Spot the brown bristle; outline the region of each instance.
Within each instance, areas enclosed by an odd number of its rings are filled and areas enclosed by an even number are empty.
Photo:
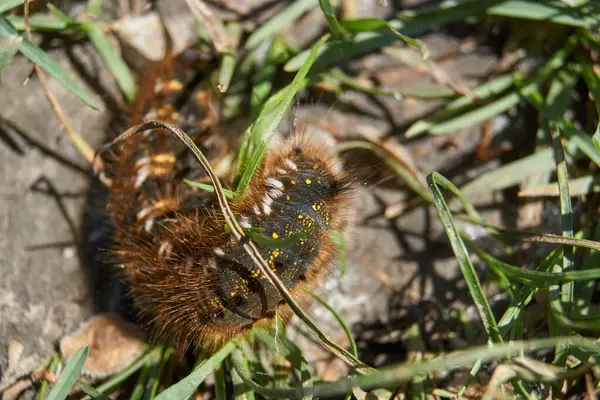
[[[149,133],[131,138],[122,148],[115,163],[112,193],[108,208],[115,220],[116,230],[114,256],[123,267],[142,320],[148,324],[157,337],[182,350],[190,345],[213,349],[234,337],[258,326],[272,326],[276,320],[285,321],[293,314],[276,289],[252,262],[241,246],[224,229],[225,222],[215,205],[203,203],[199,194],[183,182],[180,161],[175,159],[176,145],[163,131],[156,130]],[[256,245],[263,257],[302,306],[309,301],[304,289],[317,287],[327,274],[335,255],[335,247],[329,234],[333,230],[343,231],[347,225],[348,191],[350,184],[337,159],[326,151],[323,144],[297,134],[278,149],[270,150],[245,193],[231,202],[231,207],[242,227],[260,229],[263,235],[276,239],[297,238],[292,245],[279,248]],[[164,107],[152,101],[151,107],[158,110]],[[161,75],[162,82],[172,82],[169,77]],[[170,117],[177,117],[177,110],[171,110]],[[148,108],[138,107],[144,114]],[[158,89],[164,91],[164,85],[158,85]],[[148,79],[147,85],[156,86]]]

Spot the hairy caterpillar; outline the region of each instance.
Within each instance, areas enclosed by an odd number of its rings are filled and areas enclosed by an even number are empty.
[[[214,348],[235,336],[256,327],[273,325],[275,320],[286,321],[293,314],[275,287],[259,271],[242,248],[224,228],[224,219],[204,193],[199,193],[183,181],[201,175],[200,167],[187,165],[184,150],[160,129],[129,138],[118,152],[112,170],[112,183],[108,209],[114,220],[116,233],[113,255],[122,266],[141,317],[158,337],[181,349],[191,345]],[[320,283],[335,255],[335,248],[329,232],[343,230],[347,223],[348,192],[351,184],[340,163],[320,142],[295,134],[278,148],[271,148],[244,194],[232,200],[231,207],[242,227],[256,229],[272,239],[295,239],[283,246],[256,245],[263,257],[300,304],[308,304],[305,288],[313,288]],[[207,116],[199,115],[201,98],[188,83],[198,82],[185,66],[195,63],[185,53],[178,57],[171,57],[156,66],[141,82],[140,99],[133,109],[131,124],[158,118],[180,125],[196,138],[201,137]],[[194,106],[179,110],[173,105],[183,105],[182,96],[199,100]]]

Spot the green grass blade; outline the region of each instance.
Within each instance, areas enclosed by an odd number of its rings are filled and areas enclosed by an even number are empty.
[[[192,187],[195,187],[206,192],[211,193],[215,193],[215,189],[212,185],[184,179],[184,182],[188,185]],[[228,200],[231,200],[235,198],[235,193],[227,189],[223,189],[223,191],[225,195]]]
[[[512,74],[505,74],[483,84],[472,90],[473,96],[464,96],[452,101],[443,107],[438,111],[418,121],[409,127],[405,134],[406,138],[410,138],[426,132],[434,125],[458,113],[462,109],[472,106],[476,100],[480,101],[489,99],[503,92],[513,85],[516,77]]]
[[[35,13],[30,16],[30,28],[34,31],[63,32],[70,28],[69,24],[53,15],[47,14]],[[24,17],[12,15],[7,15],[6,18],[13,26],[18,31],[25,31],[25,22]]]
[[[450,242],[462,272],[487,334],[495,343],[501,343],[502,339],[495,318],[487,300],[476,272],[469,258],[467,249],[457,230],[449,208],[440,190],[438,184],[454,193],[459,193],[459,191],[453,184],[438,173],[434,172],[427,177],[430,191],[433,197],[433,201]]]
[[[20,35],[14,34],[6,37],[0,37],[0,70],[7,66],[12,60],[18,51],[20,46],[23,39]]]
[[[339,22],[335,14],[335,12],[329,0],[319,0],[319,5],[324,15],[331,32],[335,39],[341,39],[347,33],[343,26]]]
[[[553,133],[552,138],[555,154],[558,181],[560,196],[560,206],[562,221],[562,231],[563,237],[573,238],[573,221],[571,200],[569,195],[568,172],[564,152],[561,141],[561,137],[557,127]],[[560,289],[560,295],[557,294],[558,287],[551,288],[549,293],[550,307],[554,314],[559,314],[561,319],[571,319],[574,296],[574,284],[571,282],[563,283]],[[570,246],[565,246],[563,252],[562,268],[556,268],[557,272],[568,272],[573,270],[574,256],[573,248]],[[559,365],[564,365],[569,354],[569,350],[567,346],[560,345],[556,347],[556,350],[554,362]],[[554,333],[550,324],[551,334],[558,335],[570,334],[570,330],[563,327],[558,327]]]
[[[268,20],[251,34],[248,38],[245,44],[245,48],[248,49],[254,48],[280,31],[288,28],[295,20],[308,11],[314,8],[318,4],[318,0],[297,0],[282,11]]]
[[[87,7],[87,11],[89,15],[96,18],[100,16],[102,10],[102,6],[103,0],[88,0]]]
[[[81,391],[95,400],[110,400],[110,397],[100,392],[96,389],[85,382],[80,380],[77,380],[75,384],[76,387],[81,390]]]
[[[32,42],[24,38],[18,50],[30,60],[38,65],[61,83],[67,89],[77,96],[87,105],[94,109],[98,109],[97,105],[76,81],[68,75],[69,74],[47,54]],[[12,35],[17,34],[17,30],[8,22],[4,16],[0,15],[0,37],[8,37]]]
[[[124,95],[129,102],[133,101],[135,99],[137,91],[137,87],[134,76],[125,62],[108,40],[99,27],[95,26],[88,31],[88,36],[91,42],[103,59],[108,68],[111,72]]]
[[[158,353],[156,355],[157,360],[154,365],[147,383],[147,390],[145,391],[144,400],[151,400],[155,398],[158,391],[159,386],[161,382],[160,379],[163,372],[173,352],[172,348],[165,348],[162,354]]]
[[[552,149],[548,148],[502,166],[496,169],[486,172],[465,185],[461,187],[461,192],[466,195],[482,191],[490,191],[499,190],[513,186],[522,182],[524,177],[546,171],[550,170],[554,167],[553,154]]]
[[[234,388],[234,400],[254,400],[255,398],[254,391],[248,386],[237,372],[237,368],[232,368],[231,375]],[[247,358],[242,356],[240,362],[237,367],[242,370],[244,374],[251,375],[249,363]]]
[[[73,355],[61,373],[56,383],[48,395],[47,400],[64,400],[68,396],[69,392],[81,374],[84,365],[89,351],[88,346],[83,346]]]
[[[470,17],[503,0],[475,0],[457,4],[453,2],[451,6],[425,15],[417,18],[406,18],[402,20],[393,20],[388,22],[389,26],[397,31],[402,31],[405,36],[417,36],[429,30],[433,26],[460,20]],[[346,59],[362,55],[392,44],[397,40],[396,36],[374,32],[361,32],[346,40],[329,43],[320,51],[314,67],[318,71],[333,63]],[[291,59],[284,65],[284,70],[290,72],[297,71],[308,57],[308,51],[304,51]],[[416,15],[421,15],[421,7],[412,12]]]
[[[24,0],[3,0],[3,1],[0,5],[0,14],[10,10],[14,8],[23,4],[24,4]]]
[[[336,311],[332,306],[331,306],[323,299],[315,293],[311,292],[312,297],[315,299],[329,311],[330,311],[336,320],[340,325],[344,331],[349,341],[350,345],[350,350],[352,354],[356,357],[358,357],[358,351],[357,346],[352,334],[351,330],[340,315]]]
[[[157,346],[147,351],[134,362],[126,367],[96,388],[100,392],[105,393],[109,393],[116,388],[120,384],[126,380],[136,372],[145,366],[149,360],[153,359],[161,354],[162,350],[162,346]],[[85,396],[82,400],[89,400],[89,396]]]
[[[506,263],[474,247],[472,247],[481,259],[494,268],[499,269],[509,277],[523,283],[529,284],[538,288],[542,288],[565,282],[587,281],[600,279],[600,268],[595,268],[584,270],[556,272],[546,272],[534,270],[523,269]]]
[[[214,370],[215,390],[215,396],[216,400],[227,400],[226,380],[225,376],[224,363],[222,363]]]
[[[487,10],[488,15],[495,16],[526,19],[540,21],[544,21],[576,27],[589,28],[593,25],[600,23],[598,17],[589,12],[587,15],[579,10],[572,9],[559,1],[533,1],[509,0],[492,7]]]
[[[391,26],[387,21],[376,18],[364,18],[362,19],[347,20],[343,22],[343,27],[348,31],[354,34],[362,32],[369,32],[376,31],[380,33],[395,36],[405,42],[405,43],[418,49],[423,59],[426,60],[429,58],[429,51],[424,42],[418,39],[414,39],[403,34]]]
[[[231,341],[226,344],[209,358],[205,360],[190,374],[182,380],[160,393],[156,398],[159,400],[182,399],[186,399],[193,395],[197,388],[206,378],[210,373],[214,371],[235,348],[235,343]]]
[[[280,122],[299,90],[303,89],[303,83],[312,66],[320,47],[329,39],[329,35],[325,35],[314,45],[311,51],[310,56],[296,75],[290,86],[279,92],[284,96],[282,101],[277,105],[273,111],[274,115],[270,115],[270,110],[265,106],[253,126],[250,138],[253,139],[257,138],[255,147],[250,147],[247,162],[240,159],[244,166],[243,172],[237,185],[236,191],[240,194],[244,193],[249,184],[252,177],[258,168],[263,159],[269,145],[270,141],[276,132]]]
[[[485,363],[499,359],[506,359],[511,357],[518,356],[522,353],[551,348],[560,344],[578,346],[586,353],[596,355],[600,352],[600,345],[594,340],[575,336],[573,337],[555,337],[525,341],[516,341],[505,344],[495,344],[492,348],[487,345],[474,347],[467,350],[443,355],[431,360],[405,363],[380,369],[369,375],[361,375],[343,378],[333,382],[317,383],[311,388],[277,389],[265,388],[252,381],[251,377],[246,375],[242,378],[258,392],[270,398],[298,398],[309,393],[321,398],[346,395],[351,392],[352,388],[358,386],[365,390],[384,387],[396,387],[418,376],[426,376],[439,371],[451,371],[467,367],[480,360]],[[235,361],[236,353],[233,358]]]

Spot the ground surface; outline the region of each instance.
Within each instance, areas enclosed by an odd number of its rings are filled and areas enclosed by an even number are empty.
[[[29,364],[20,363],[25,369],[55,352],[57,341],[93,313],[95,304],[106,304],[91,287],[85,264],[91,255],[81,253],[79,245],[90,241],[90,233],[82,236],[81,228],[91,180],[88,167],[71,145],[53,113],[36,78],[23,85],[32,66],[24,59],[18,58],[0,74],[0,234],[0,365],[6,371],[9,342],[16,340],[24,345],[23,357],[30,357]],[[452,348],[462,347],[446,312],[454,302],[468,302],[468,292],[458,284],[460,273],[434,210],[421,208],[392,221],[382,216],[386,206],[406,198],[406,189],[376,160],[370,160],[369,172],[363,180],[364,186],[355,197],[357,222],[348,245],[348,272],[342,279],[336,273],[320,292],[342,315],[361,339],[362,359],[368,363],[380,364],[406,359],[406,350],[402,334],[414,323],[421,324],[432,347],[446,348],[444,344],[455,339]],[[90,110],[54,82],[51,87],[76,129],[95,147],[104,142],[116,109],[114,81],[86,43],[70,44],[66,52],[63,40],[57,40],[52,55],[95,96],[102,108],[98,111]],[[400,133],[404,124],[417,118],[438,103],[412,100],[397,101],[386,98],[377,101],[355,92],[347,92],[342,99],[331,104],[317,101],[298,109],[298,119],[316,123],[321,119],[332,122],[345,137],[358,137],[366,130],[380,134]],[[447,170],[463,164],[478,169],[473,153],[481,134],[477,128],[454,135],[459,146],[440,146],[445,138],[416,140],[406,145],[422,171]],[[482,45],[439,62],[439,66],[454,82],[471,89],[496,60],[490,47]],[[390,58],[381,55],[366,57],[352,64],[352,68],[386,69],[396,88],[411,88],[435,85],[430,75],[396,67]],[[423,36],[433,55],[454,51],[461,39],[443,32]],[[327,312],[315,306],[311,312],[336,339],[343,341],[343,334]],[[292,32],[317,32],[308,16]],[[305,346],[315,346],[315,359],[320,357],[317,346],[306,341]],[[481,196],[481,202],[491,202],[492,194]],[[376,11],[386,14],[385,7]],[[303,29],[303,23],[313,28]],[[101,213],[93,217],[102,220]]]

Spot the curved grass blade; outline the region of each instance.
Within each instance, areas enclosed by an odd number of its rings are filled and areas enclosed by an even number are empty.
[[[341,39],[347,33],[343,26],[339,22],[335,14],[335,12],[329,0],[319,0],[319,5],[324,15],[331,32],[333,36],[337,39]]]
[[[222,363],[214,370],[214,374],[215,396],[216,400],[227,400],[226,378],[225,377],[224,363]]]
[[[88,94],[84,90],[74,79],[70,77],[68,73],[47,54],[32,42],[24,38],[19,47],[20,52],[31,61],[43,68],[46,72],[56,79],[68,90],[81,99],[84,103],[97,111],[98,107]],[[0,15],[0,37],[7,37],[18,33],[17,31],[4,16]]]
[[[231,373],[232,380],[234,387],[234,400],[255,400],[254,392],[243,380],[238,373],[236,368],[232,368]],[[249,377],[251,373],[249,363],[247,358],[242,356],[241,361],[236,367],[240,368],[245,375],[246,373]]]
[[[340,325],[344,331],[349,341],[350,345],[350,350],[353,355],[358,358],[358,351],[357,346],[350,329],[343,319],[331,305],[330,305],[323,299],[314,292],[310,292],[311,296],[316,300],[329,311],[330,311],[336,320]]]
[[[391,26],[387,21],[377,18],[364,18],[360,19],[347,20],[342,23],[343,28],[348,31],[354,33],[378,31],[380,33],[395,36],[405,42],[405,43],[418,49],[423,59],[427,60],[430,54],[424,42],[418,39],[414,39],[403,34]]]
[[[283,117],[297,93],[303,88],[303,83],[312,66],[320,47],[329,39],[329,35],[325,35],[314,45],[311,51],[310,56],[296,75],[290,86],[287,87],[280,92],[283,97],[283,99],[272,112],[276,115],[271,116],[266,104],[258,118],[253,125],[250,139],[260,138],[253,149],[251,146],[248,155],[248,161],[241,160],[244,166],[242,174],[237,185],[236,191],[240,194],[243,194],[249,184],[252,177],[259,166],[266,153],[268,146],[278,127]]]
[[[65,400],[71,389],[75,384],[81,374],[84,365],[88,354],[89,349],[87,346],[83,346],[73,355],[61,373],[56,383],[48,395],[47,400]]]
[[[181,399],[186,399],[193,395],[199,385],[205,380],[207,376],[217,368],[223,361],[236,347],[234,342],[231,341],[226,344],[218,351],[209,358],[205,360],[190,374],[182,380],[160,393],[156,398],[158,400]]]
[[[393,20],[388,22],[389,26],[397,31],[402,31],[405,36],[417,36],[429,30],[433,26],[463,19],[477,14],[494,4],[498,3],[503,0],[475,0],[457,4],[452,2],[452,6],[432,12],[417,18],[405,18],[401,20]],[[346,40],[333,42],[325,45],[319,54],[314,66],[315,70],[320,70],[333,63],[345,59],[362,55],[392,44],[397,40],[397,36],[376,32],[361,32]],[[308,51],[304,51],[291,59],[284,65],[284,70],[290,72],[297,71],[308,57]],[[410,11],[415,15],[422,15],[425,7]]]

